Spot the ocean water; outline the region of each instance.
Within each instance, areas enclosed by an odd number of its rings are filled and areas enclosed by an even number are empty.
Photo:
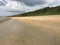
[[[3,16],[10,16],[18,14],[21,14],[23,12],[0,12],[0,17]]]

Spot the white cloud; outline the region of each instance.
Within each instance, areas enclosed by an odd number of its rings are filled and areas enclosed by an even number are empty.
[[[44,5],[40,5],[30,6],[23,4],[25,3],[19,2],[19,3],[15,1],[8,1],[8,2],[5,6],[1,6],[0,8],[1,10],[0,11],[10,11],[8,10],[13,11],[13,10],[20,11],[27,11],[25,12],[31,11],[42,8]],[[4,10],[2,10],[3,7]]]
[[[7,2],[4,6],[0,6],[0,14],[3,15],[7,15],[7,12],[10,11],[10,13],[8,13],[9,16],[11,12],[11,14],[17,14],[17,12],[12,13],[14,12],[12,11],[21,11],[18,13],[22,12],[26,12],[33,11],[37,9],[43,8],[48,6],[52,7],[60,5],[60,1],[58,0],[45,0],[45,2],[47,3],[43,4],[45,3],[34,5],[35,6],[26,5],[25,3],[16,1],[8,0],[4,0],[7,1]],[[1,1],[4,3],[6,2],[3,2],[3,0],[0,0]],[[3,12],[4,14],[1,13]],[[36,1],[37,1],[38,0],[36,0]],[[34,2],[34,1],[33,0],[33,2]],[[5,12],[6,13],[4,13],[4,12]],[[44,0],[43,0],[43,1],[44,1]]]
[[[50,4],[54,2],[54,0],[46,0],[47,3]]]

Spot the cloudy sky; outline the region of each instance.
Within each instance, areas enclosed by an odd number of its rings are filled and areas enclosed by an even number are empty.
[[[0,16],[4,16],[11,15],[18,14],[26,12],[33,11],[37,9],[40,9],[46,7],[50,6],[48,7],[60,6],[60,0],[0,0]]]

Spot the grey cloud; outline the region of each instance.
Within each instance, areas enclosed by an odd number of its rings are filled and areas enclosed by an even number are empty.
[[[46,0],[15,0],[17,1],[22,2],[27,5],[31,6],[38,5],[45,4],[46,2]],[[13,1],[14,1],[14,0],[13,0]]]
[[[0,1],[0,6],[4,6],[5,4],[4,3]]]
[[[1,1],[0,2],[0,6],[2,6],[6,5],[7,1],[3,0]]]
[[[5,0],[2,1],[6,3],[8,2]]]

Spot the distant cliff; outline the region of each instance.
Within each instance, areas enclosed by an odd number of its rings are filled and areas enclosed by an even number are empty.
[[[44,9],[40,9],[35,11],[22,14],[14,15],[14,17],[17,16],[34,16],[45,15],[59,15],[60,13],[60,6],[56,6],[58,7],[45,7]]]

